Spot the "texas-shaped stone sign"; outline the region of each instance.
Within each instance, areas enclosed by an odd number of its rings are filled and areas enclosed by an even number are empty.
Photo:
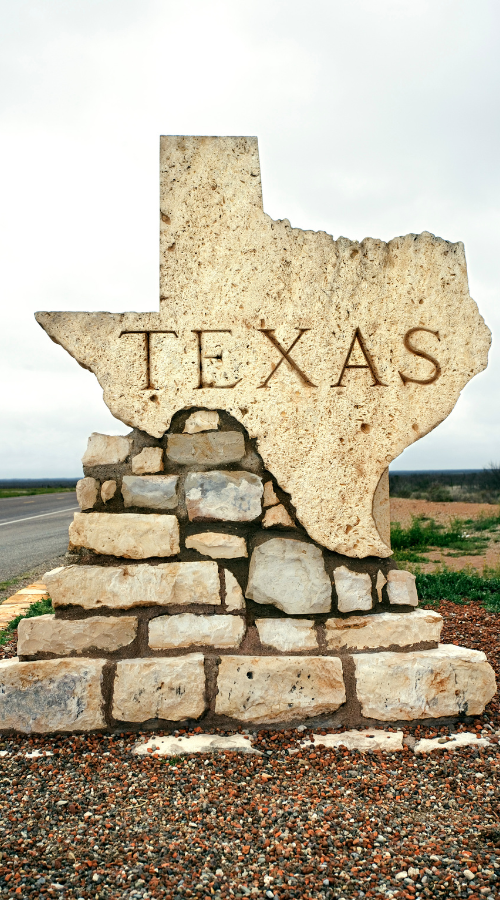
[[[96,375],[110,411],[119,419],[156,437],[163,436],[176,410],[193,407],[228,410],[256,439],[260,454],[282,488],[290,494],[299,519],[312,539],[328,548],[353,557],[388,556],[391,551],[378,532],[373,516],[373,495],[391,460],[449,416],[466,382],[486,367],[491,335],[469,294],[464,247],[426,233],[395,238],[388,243],[369,238],[359,242],[292,227],[288,220],[273,221],[263,210],[257,139],[252,137],[161,137],[160,246],[160,313],[39,312],[38,323],[81,364]]]

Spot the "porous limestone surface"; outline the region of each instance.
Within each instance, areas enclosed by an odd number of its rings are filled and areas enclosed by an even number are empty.
[[[332,587],[326,571],[321,551],[313,545],[287,538],[273,538],[256,547],[251,556],[246,597],[260,604],[271,604],[291,615],[327,613],[331,608]]]
[[[389,547],[391,546],[390,531],[391,524],[390,511],[389,472],[389,467],[382,474],[374,494],[373,500],[372,513],[376,528],[383,542]]]
[[[122,493],[125,507],[141,507],[160,510],[168,510],[176,508],[178,504],[177,490],[178,476],[172,475],[149,475],[135,476],[123,476],[122,483]]]
[[[360,702],[363,716],[385,721],[394,721],[480,714],[496,692],[494,672],[484,653],[452,645],[440,645],[437,649],[404,653],[386,652],[361,654],[354,657],[357,695]]]
[[[132,473],[136,475],[151,474],[163,471],[163,452],[161,447],[144,447],[139,454],[135,455],[132,459]]]
[[[360,573],[349,570],[346,566],[339,566],[334,571],[334,579],[338,602],[338,608],[339,612],[346,613],[357,611],[370,610],[372,607],[372,585],[369,573]]]
[[[211,432],[207,433],[183,434],[172,434],[167,437],[167,455],[170,461],[182,465],[217,465],[240,461],[245,454],[245,441],[242,432]]]
[[[144,559],[154,557],[169,557],[179,553],[179,523],[175,516],[156,514],[139,514],[129,513],[121,515],[109,513],[75,513],[74,519],[69,528],[69,550],[81,547],[91,549],[100,554],[136,559]]]
[[[101,489],[101,498],[104,503],[106,503],[113,498],[116,492],[117,488],[117,484],[115,480],[107,480],[102,483]]]
[[[183,432],[189,434],[193,434],[205,431],[214,430],[218,429],[219,423],[219,414],[215,411],[201,409],[191,414],[186,420]]]
[[[385,612],[364,616],[351,616],[347,618],[334,618],[327,620],[325,624],[327,645],[329,650],[354,649],[361,650],[368,649],[387,648],[393,646],[403,647],[421,643],[438,643],[443,625],[442,616],[430,610],[419,609],[409,613],[397,613]]]
[[[389,732],[373,729],[366,729],[361,731],[351,730],[336,734],[313,734],[314,741],[303,741],[302,746],[322,746],[329,748],[345,747],[346,749],[361,752],[378,751],[395,752],[404,750],[403,743],[404,731]]]
[[[196,753],[209,753],[229,751],[262,756],[262,753],[253,747],[251,738],[245,735],[237,734],[228,735],[206,734],[193,734],[180,736],[171,735],[159,737],[154,737],[145,742],[140,742],[133,747],[132,753],[139,756],[155,754],[159,756],[178,756]]]
[[[227,655],[221,658],[217,682],[218,691],[215,709],[216,713],[234,718],[244,722],[267,723],[289,722],[299,718],[311,717],[334,712],[346,701],[341,659],[329,657],[251,657]]]
[[[245,609],[245,601],[242,590],[236,578],[228,569],[224,569],[225,584],[226,592],[225,603],[227,611],[237,611]]]
[[[184,648],[192,646],[208,646],[223,649],[234,649],[239,647],[245,634],[245,623],[242,617],[230,615],[196,615],[189,613],[168,616],[159,616],[149,621],[149,646],[154,650]]]
[[[195,653],[180,657],[166,658],[133,659],[118,661],[114,686],[112,712],[114,718],[119,721],[142,722],[152,719],[161,719],[177,721],[189,718],[198,719],[206,709],[204,659],[203,654]]]
[[[314,625],[314,621],[305,619],[297,620],[286,618],[277,619],[268,618],[264,619],[256,619],[255,622],[262,645],[284,652],[295,652],[311,650],[318,650],[318,645],[316,631]]]
[[[261,500],[263,493],[262,481],[259,476],[245,471],[208,471],[189,473],[185,480],[185,494],[187,511],[190,520],[252,521],[261,514]]]
[[[435,750],[444,750],[448,751],[470,746],[475,747],[485,747],[490,745],[490,741],[484,738],[479,738],[475,733],[469,732],[460,732],[448,736],[444,736],[437,738],[421,739],[414,745],[414,753],[417,754],[429,753]]]
[[[99,492],[99,482],[95,479],[91,477],[86,477],[79,480],[76,485],[76,492],[77,500],[81,510],[85,510],[93,508],[97,500]]]
[[[23,662],[14,658],[0,661],[0,729],[12,729],[26,733],[41,733],[61,731],[86,731],[105,727],[101,686],[105,660],[77,659],[63,659]]]
[[[112,436],[99,433],[92,433],[88,439],[87,448],[82,458],[82,462],[83,466],[89,467],[101,465],[109,465],[124,462],[128,456],[131,450],[132,443],[131,439],[125,436]]]
[[[279,503],[279,499],[276,494],[274,490],[272,482],[268,480],[264,485],[263,504],[264,508],[270,507],[275,505]]]
[[[448,417],[466,383],[486,366],[491,336],[469,294],[463,243],[451,243],[426,232],[397,237],[388,243],[372,237],[359,241],[291,227],[289,220],[275,221],[263,211],[257,138],[170,136],[161,138],[160,313],[38,312],[37,321],[84,366],[96,374],[111,412],[119,419],[158,438],[165,434],[175,410],[191,408],[225,409],[245,427],[281,488],[289,494],[298,518],[313,540],[332,550],[354,557],[391,555],[373,518],[373,497],[383,472],[402,451]]]
[[[407,605],[418,606],[418,598],[415,575],[407,571],[401,570],[392,570],[388,573],[387,580],[387,593],[389,601],[391,605]]]
[[[32,656],[44,652],[62,655],[93,649],[112,652],[130,644],[135,639],[137,632],[137,618],[130,616],[111,617],[107,616],[92,617],[80,620],[68,620],[56,619],[53,613],[32,618],[25,618],[20,621],[18,628],[18,642],[17,649],[19,656]]]
[[[264,528],[277,527],[286,527],[284,528],[296,527],[292,519],[286,509],[282,504],[267,509],[262,523]]]
[[[244,538],[224,533],[216,532],[204,532],[197,534],[188,536],[185,541],[186,548],[190,549],[194,549],[203,554],[215,559],[226,559],[248,557],[246,542]]]
[[[220,606],[220,582],[216,563],[207,561],[194,562],[166,563],[153,566],[147,564],[112,567],[88,566],[76,566],[60,567],[44,575],[44,581],[50,594],[54,608],[70,605],[92,610],[106,607],[112,609],[126,609],[135,607],[197,604]]]

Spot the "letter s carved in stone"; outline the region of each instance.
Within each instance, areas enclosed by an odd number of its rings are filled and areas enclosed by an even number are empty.
[[[410,339],[415,333],[420,331],[429,333],[434,335],[440,340],[439,332],[425,327],[413,327],[405,334],[404,341],[404,345],[407,350],[413,354],[426,360],[434,365],[434,370],[428,378],[424,379],[413,378],[405,375],[399,371],[399,374],[405,386],[408,383],[414,383],[423,385],[427,385],[435,382],[441,373],[441,365],[435,358],[426,352],[418,349],[412,344]]]

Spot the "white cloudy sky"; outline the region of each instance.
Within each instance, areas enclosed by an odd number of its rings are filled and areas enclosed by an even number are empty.
[[[105,408],[96,379],[50,341],[33,320],[34,310],[153,310],[158,306],[158,138],[160,134],[255,134],[259,136],[265,208],[274,218],[289,218],[294,226],[360,239],[369,236],[384,238],[426,230],[466,245],[471,293],[495,336],[488,369],[465,389],[455,411],[442,426],[405,452],[393,468],[477,468],[500,458],[498,383],[500,371],[495,334],[500,333],[500,90],[500,5],[497,0],[174,0],[0,0],[0,113],[1,119],[0,288],[2,301],[0,477],[78,476],[80,458],[90,431],[126,432]]]

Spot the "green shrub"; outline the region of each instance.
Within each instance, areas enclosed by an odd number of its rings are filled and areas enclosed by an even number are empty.
[[[486,569],[482,575],[478,572],[467,570],[452,571],[444,568],[435,573],[416,573],[416,584],[420,602],[435,606],[442,600],[446,600],[461,604],[469,601],[480,602],[485,609],[494,612],[500,612],[500,578],[497,572],[491,572]]]
[[[455,519],[446,529],[432,519],[424,520],[420,517],[413,517],[411,526],[406,529],[396,522],[391,524],[391,545],[396,554],[408,551],[423,551],[433,548],[446,548],[463,551],[470,554],[484,549],[486,542],[485,538],[471,536],[465,531],[466,525],[461,520]]]

